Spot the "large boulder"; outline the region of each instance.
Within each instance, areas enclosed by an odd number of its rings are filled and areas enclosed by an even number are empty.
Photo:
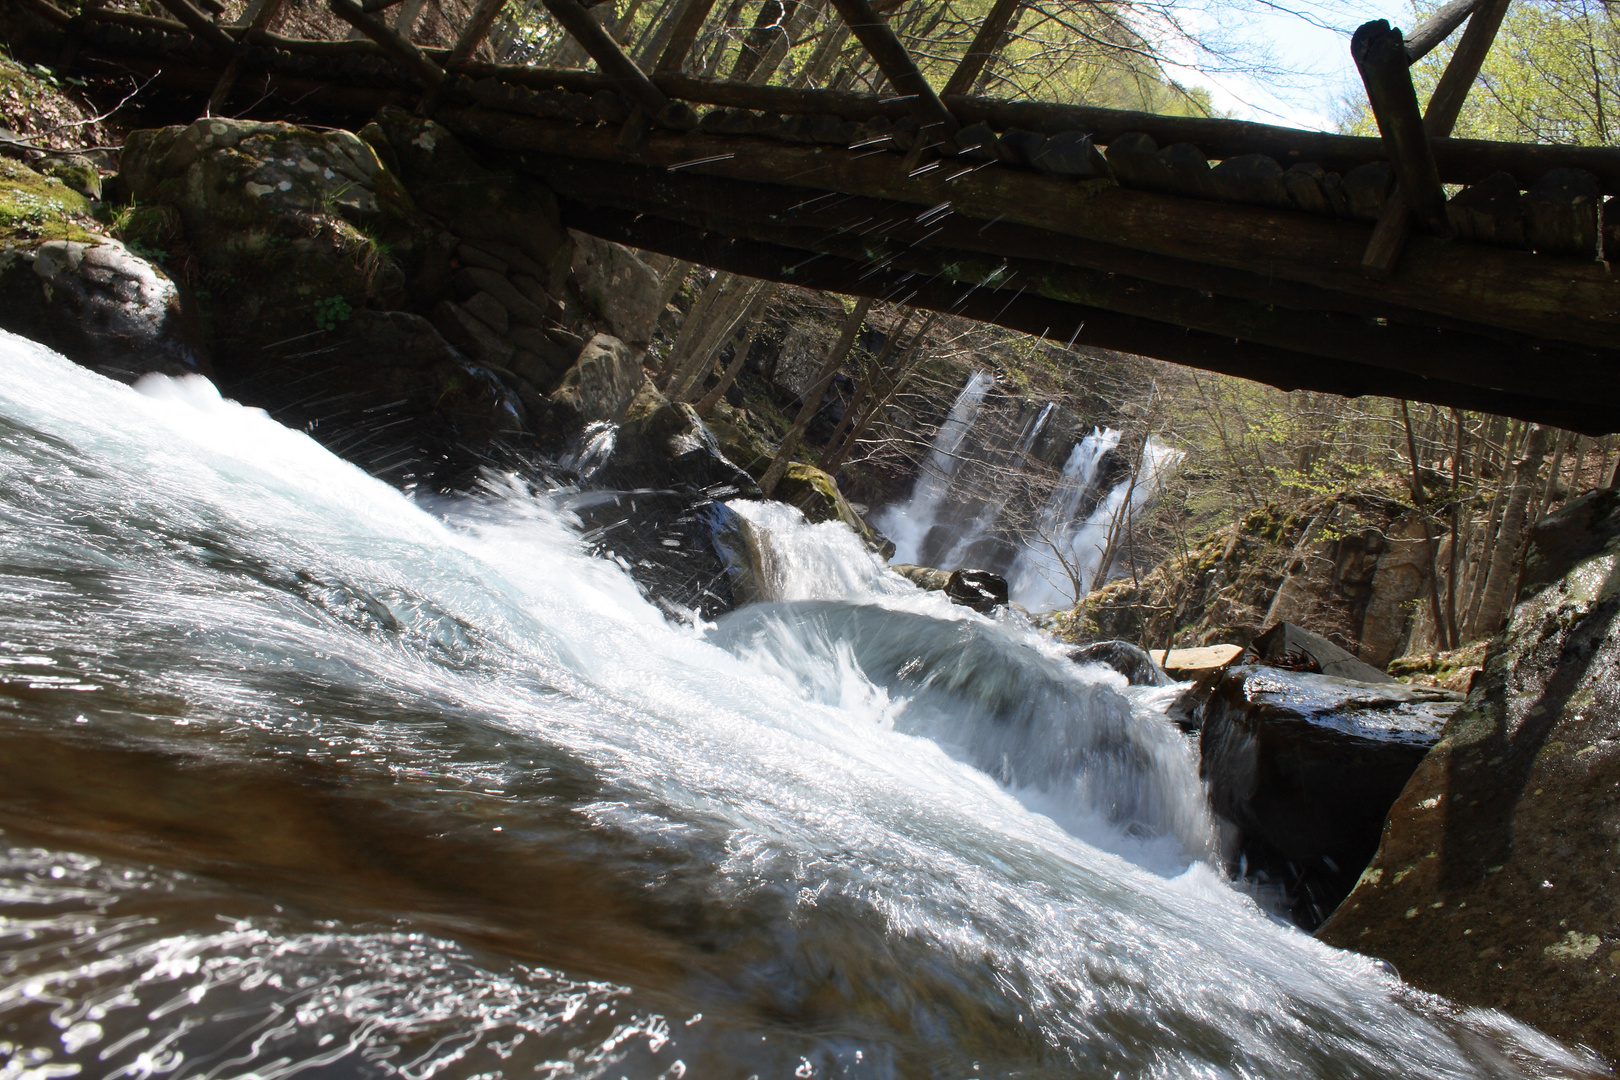
[[[1515,611],[1503,632],[1492,644],[1467,700],[1394,802],[1379,851],[1353,892],[1318,935],[1324,940],[1389,960],[1411,983],[1466,1004],[1499,1008],[1566,1041],[1584,1044],[1613,1059],[1620,1055],[1620,1031],[1613,1002],[1620,979],[1620,797],[1620,521],[1620,491],[1587,494],[1539,522],[1530,535]]]
[[[152,371],[170,374],[209,373],[206,351],[197,327],[174,282],[153,263],[102,232],[83,193],[9,158],[0,157],[0,326],[45,344],[77,362],[126,382]]]
[[[571,232],[574,245],[572,269],[576,285],[591,312],[603,321],[618,338],[643,348],[650,342],[661,312],[663,292],[659,276],[625,246],[577,232]]]
[[[1249,872],[1282,882],[1292,919],[1310,929],[1320,924],[1349,891],[1376,849],[1385,814],[1462,699],[1458,695],[1396,683],[1363,683],[1317,674],[1245,664],[1214,676],[1209,698],[1200,706],[1200,771],[1208,786],[1212,809],[1230,828],[1230,858]]]
[[[549,428],[554,434],[576,433],[595,422],[619,423],[646,381],[642,368],[639,353],[611,335],[598,334],[589,341],[549,398],[550,413]]]
[[[444,126],[391,106],[380,110],[376,120],[358,133],[397,172],[419,206],[457,236],[517,253],[504,259],[526,273],[551,297],[562,297],[573,253],[572,239],[561,224],[556,199],[550,189],[522,173],[489,167],[479,160]]]
[[[134,202],[123,226],[125,237],[168,254],[171,264],[185,264],[197,288],[220,375],[233,390],[250,383],[249,396],[276,407],[282,395],[294,400],[318,396],[320,377],[331,361],[305,362],[309,345],[334,332],[352,311],[364,307],[398,308],[436,294],[447,285],[449,238],[425,219],[400,181],[367,144],[348,131],[303,129],[294,125],[205,118],[186,126],[131,132],[122,155],[118,186]]]

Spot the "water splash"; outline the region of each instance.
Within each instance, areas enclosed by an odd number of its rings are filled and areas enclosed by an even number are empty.
[[[673,626],[615,562],[589,557],[559,500],[516,482],[428,511],[252,409],[142,396],[7,336],[0,399],[0,910],[0,1067],[8,1076],[472,1076],[897,1075],[1450,1077],[1591,1075],[1594,1064],[1495,1014],[1457,1010],[1405,988],[1371,963],[1274,924],[1190,851],[1161,866],[1143,830],[1178,843],[1177,771],[1117,680],[1067,670],[1027,632],[903,588],[875,569],[848,598],[758,605],[712,627]],[[1136,804],[1108,804],[1116,775],[1137,777]]]

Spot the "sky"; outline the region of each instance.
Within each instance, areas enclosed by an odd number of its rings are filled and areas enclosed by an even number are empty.
[[[1177,74],[1189,83],[1209,88],[1217,108],[1238,118],[1317,130],[1335,130],[1339,103],[1361,87],[1349,50],[1350,36],[1356,26],[1371,19],[1386,18],[1394,25],[1411,29],[1410,6],[1406,0],[1252,0],[1247,18],[1237,25],[1226,25],[1229,36],[1248,46],[1269,51],[1277,66],[1291,72],[1291,76],[1215,74],[1187,69]],[[1227,14],[1233,12],[1230,6],[1220,5]]]

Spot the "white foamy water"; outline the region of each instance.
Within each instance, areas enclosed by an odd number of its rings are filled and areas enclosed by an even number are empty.
[[[975,371],[957,397],[932,441],[929,455],[922,467],[907,502],[882,509],[873,520],[876,527],[896,544],[894,562],[916,563],[943,506],[964,451],[964,444],[976,420],[984,398],[995,385],[993,376],[983,371]]]
[[[1208,866],[1189,751],[1151,709],[1134,709],[1118,679],[1066,665],[1025,631],[919,595],[833,529],[803,526],[774,507],[740,507],[781,553],[781,596],[695,629],[668,622],[616,563],[587,557],[566,513],[513,478],[431,513],[259,413],[222,401],[200,382],[119,387],[16,337],[0,343],[0,1077],[537,1076],[1419,1076],[1581,1075],[1584,1060],[1497,1014],[1455,1010],[1269,919]]]

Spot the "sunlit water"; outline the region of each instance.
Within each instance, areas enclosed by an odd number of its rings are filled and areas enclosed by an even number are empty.
[[[0,392],[0,1077],[454,1077],[1487,1076],[1580,1074],[1584,1061],[1501,1016],[1455,1010],[1269,919],[1211,871],[1192,757],[1147,697],[1128,697],[1118,676],[1070,665],[1014,622],[991,621],[918,592],[875,563],[840,526],[804,526],[776,505],[739,506],[778,552],[776,597],[696,627],[669,622],[616,563],[587,557],[566,515],[522,484],[495,482],[484,497],[424,508],[201,383],[116,386],[17,338],[0,337]]]

